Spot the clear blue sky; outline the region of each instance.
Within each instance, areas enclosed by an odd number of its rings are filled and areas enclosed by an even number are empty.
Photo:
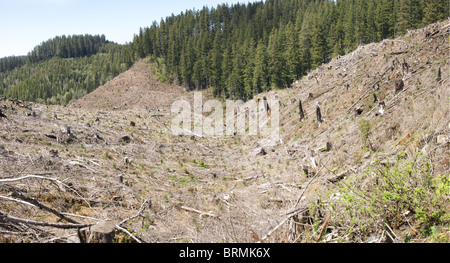
[[[25,55],[37,45],[44,41],[59,35],[87,34],[105,34],[107,39],[122,44],[132,41],[133,35],[139,32],[140,27],[150,26],[153,21],[159,21],[172,13],[176,15],[192,8],[200,9],[204,6],[215,7],[219,4],[226,3],[231,4],[239,2],[246,3],[250,0],[138,0],[16,0],[0,0],[0,58],[12,55]]]

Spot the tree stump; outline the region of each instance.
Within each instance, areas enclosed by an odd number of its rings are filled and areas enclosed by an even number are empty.
[[[4,118],[7,119],[7,116],[3,114],[1,110],[0,111],[0,118]]]
[[[373,103],[377,103],[378,101],[378,99],[375,93],[373,93]]]
[[[394,84],[395,84],[395,94],[397,94],[403,90],[404,88],[404,84],[403,80],[399,79],[397,80],[396,80]]]
[[[102,221],[93,226],[86,228],[81,229],[79,233],[80,239],[82,243],[113,243],[113,242],[115,235],[115,223],[111,221]]]
[[[119,143],[127,143],[127,144],[131,142],[131,138],[128,136],[124,136],[120,139]]]
[[[288,238],[288,242],[297,242],[300,235],[304,232],[308,222],[307,217],[308,219],[308,210],[305,211],[300,213],[293,216],[289,219],[288,226],[289,233]]]

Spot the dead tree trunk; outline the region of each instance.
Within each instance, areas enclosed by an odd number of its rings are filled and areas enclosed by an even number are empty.
[[[316,110],[317,122],[319,126],[320,126],[323,121],[323,120],[320,107],[319,103],[317,101]]]
[[[441,80],[441,67],[439,67],[437,81],[440,82]]]
[[[299,108],[300,122],[304,120],[305,119],[305,115],[303,109],[301,100],[299,100]]]
[[[267,114],[271,113],[270,112],[270,108],[268,104],[268,101],[266,97],[263,98],[264,108]]]
[[[403,59],[402,68],[402,72],[404,77],[405,76],[409,74],[409,66],[407,62],[406,63],[405,59]]]

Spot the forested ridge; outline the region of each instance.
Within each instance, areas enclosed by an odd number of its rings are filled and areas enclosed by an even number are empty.
[[[17,67],[19,67],[25,64],[27,60],[27,57],[25,56],[8,56],[10,57],[1,58],[0,61],[0,72],[4,72],[12,70]]]
[[[52,104],[66,104],[90,92],[127,69],[140,58],[151,57],[155,64],[155,72],[159,80],[174,82],[185,86],[189,89],[204,89],[212,87],[216,95],[225,98],[248,100],[260,92],[287,87],[312,69],[336,56],[343,55],[356,49],[359,45],[374,42],[404,34],[409,29],[415,29],[449,17],[448,0],[268,0],[249,4],[220,5],[210,8],[205,6],[202,10],[188,10],[178,15],[173,15],[140,30],[129,45],[120,45],[107,41],[104,35],[100,36],[82,35],[56,37],[38,45],[26,57],[11,57],[0,59],[0,96]]]
[[[28,60],[31,62],[37,62],[49,59],[56,56],[62,58],[74,58],[94,55],[106,44],[110,43],[104,35],[99,36],[85,35],[80,35],[66,36],[64,35],[60,37],[59,36],[42,43],[34,48],[28,55]]]
[[[266,0],[268,1],[229,6],[225,4],[212,8],[205,7],[201,10],[190,10],[177,16],[173,15],[146,28],[141,28],[131,45],[135,59],[150,56],[156,60],[159,79],[173,81],[192,89],[214,88],[217,95],[227,98],[251,99],[254,95],[267,90],[287,87],[310,70],[336,56],[345,54],[355,49],[361,44],[374,42],[404,34],[407,30],[421,27],[448,17],[448,0],[339,0],[335,1],[323,0]]]
[[[61,104],[65,105],[87,94],[129,68],[133,63],[127,46],[116,44],[106,40],[104,35],[98,36],[82,35],[56,37],[44,42],[34,48],[27,56],[17,57],[9,57],[0,59],[0,95],[5,97],[50,104]]]

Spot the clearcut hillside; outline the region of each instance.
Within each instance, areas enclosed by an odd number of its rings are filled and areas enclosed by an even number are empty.
[[[181,98],[191,101],[194,94],[180,87],[158,82],[154,76],[150,60],[144,59],[100,88],[66,107],[2,99],[0,105],[2,116],[0,123],[0,242],[88,242],[76,229],[89,233],[88,227],[107,220],[113,223],[113,242],[367,242],[450,242],[449,214],[450,208],[450,130],[449,47],[450,21],[446,20],[408,33],[401,37],[361,46],[350,54],[335,58],[292,84],[291,88],[259,94],[256,98],[278,99],[280,107],[280,140],[274,141],[262,136],[174,136],[170,130],[172,102]],[[320,126],[316,118],[317,104],[320,108],[322,117]],[[299,101],[306,115],[300,122]],[[205,99],[211,97],[211,91],[203,91]]]

